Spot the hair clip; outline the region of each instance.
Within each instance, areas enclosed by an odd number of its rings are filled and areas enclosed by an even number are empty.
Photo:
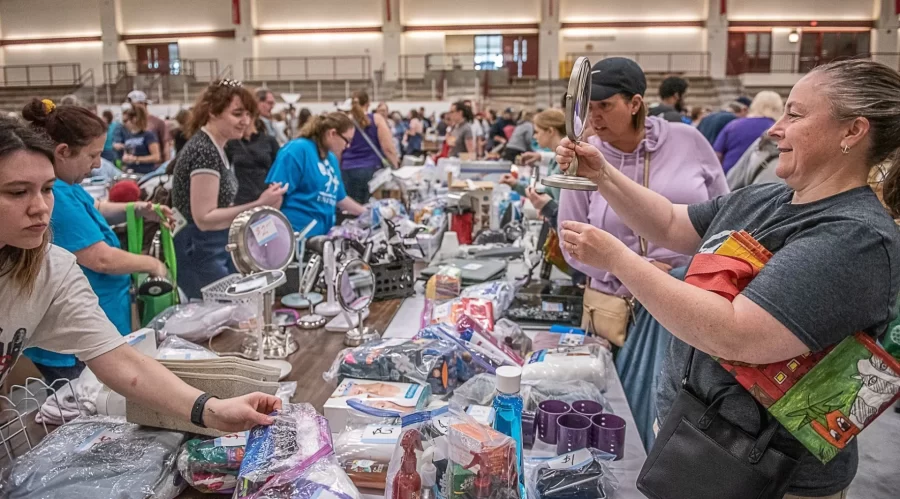
[[[243,85],[241,81],[238,81],[230,79],[222,79],[224,80],[220,80],[217,84],[218,86],[237,87],[242,87]]]
[[[50,113],[57,108],[55,104],[52,100],[48,99],[44,99],[41,101],[44,107],[45,113],[45,114],[49,114]]]

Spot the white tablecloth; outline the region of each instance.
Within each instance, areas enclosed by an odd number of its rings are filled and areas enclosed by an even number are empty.
[[[645,497],[637,490],[635,483],[639,472],[647,456],[638,433],[634,431],[635,423],[620,381],[613,368],[611,370],[606,395],[616,415],[624,418],[626,422],[626,443],[625,456],[622,460],[609,463],[619,483],[619,488],[615,497],[619,499],[641,499]],[[419,329],[420,315],[424,305],[424,296],[418,293],[414,296],[406,299],[385,332],[384,338],[412,338]],[[552,455],[552,446],[539,442],[527,453],[535,455]],[[515,265],[511,265],[509,275],[520,276],[523,272]],[[382,496],[364,494],[365,499],[376,499]]]

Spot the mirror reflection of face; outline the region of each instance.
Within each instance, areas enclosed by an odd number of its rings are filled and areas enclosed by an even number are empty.
[[[604,142],[615,142],[631,135],[638,133],[632,125],[632,115],[642,103],[641,97],[636,95],[629,99],[620,94],[618,94],[600,101],[590,101],[589,108],[589,122],[595,134]]]

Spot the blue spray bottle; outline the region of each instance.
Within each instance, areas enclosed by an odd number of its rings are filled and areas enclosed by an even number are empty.
[[[516,444],[516,459],[520,493],[520,497],[525,498],[523,458],[523,440],[522,421],[523,401],[520,392],[522,371],[520,367],[512,366],[503,366],[496,369],[496,388],[498,393],[493,401],[493,408],[495,412],[494,429],[513,438]]]

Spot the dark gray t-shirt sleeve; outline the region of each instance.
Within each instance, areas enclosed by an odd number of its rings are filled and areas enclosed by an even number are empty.
[[[692,224],[700,237],[703,238],[708,230],[719,211],[733,194],[726,194],[701,203],[693,204],[688,206],[688,215]]]
[[[864,222],[845,219],[832,222],[822,221],[812,228],[800,232],[788,240],[741,293],[764,309],[790,330],[814,353],[840,341],[844,338],[875,324],[888,323],[892,303],[891,288],[892,281],[890,255],[884,237]],[[879,335],[881,331],[865,331]]]

